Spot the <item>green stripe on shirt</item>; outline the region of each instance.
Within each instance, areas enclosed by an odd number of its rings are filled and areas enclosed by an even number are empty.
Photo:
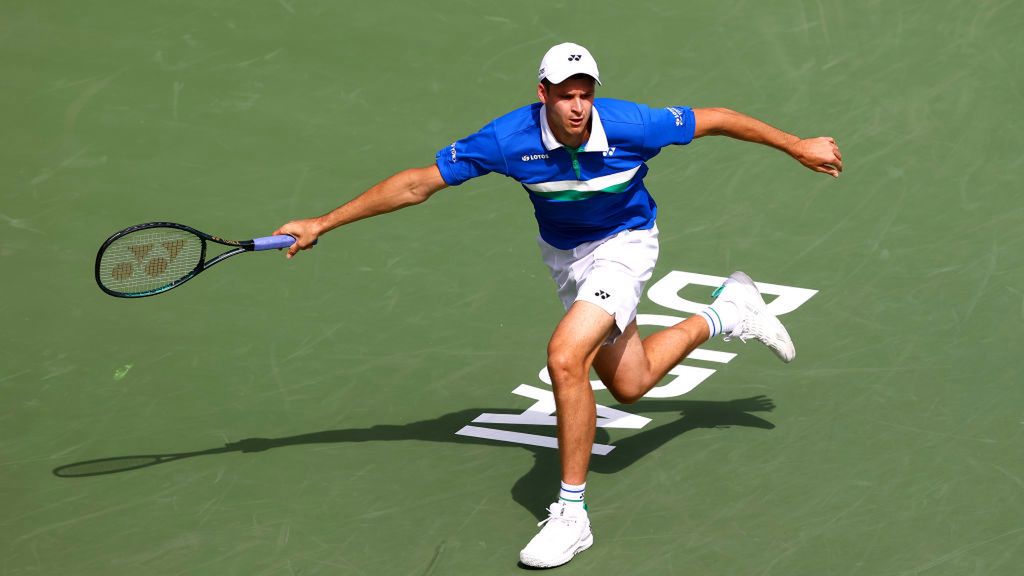
[[[566,190],[550,192],[532,192],[536,195],[553,201],[577,201],[584,200],[603,193],[614,194],[623,192],[629,188],[631,181],[613,185],[598,191],[586,191]]]

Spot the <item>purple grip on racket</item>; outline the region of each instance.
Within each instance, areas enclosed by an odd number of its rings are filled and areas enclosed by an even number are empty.
[[[254,251],[289,248],[293,244],[295,243],[295,238],[289,235],[277,235],[273,236],[257,238],[253,240],[254,246]]]

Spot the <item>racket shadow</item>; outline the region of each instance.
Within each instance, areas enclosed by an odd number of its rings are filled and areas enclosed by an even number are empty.
[[[454,433],[484,412],[501,413],[493,409],[466,409],[446,414],[434,419],[396,425],[383,424],[365,428],[327,430],[277,438],[248,438],[210,449],[179,453],[132,455],[95,459],[63,465],[52,470],[53,475],[63,478],[91,477],[133,471],[196,457],[232,453],[256,453],[288,446],[358,442],[418,441],[499,446],[530,450],[535,456],[534,464],[510,489],[514,500],[541,519],[545,508],[550,503],[553,478],[558,478],[560,464],[556,450],[459,435]],[[774,403],[764,395],[727,401],[645,400],[629,406],[630,411],[637,414],[677,413],[678,417],[668,422],[614,442],[615,449],[609,454],[592,458],[590,471],[599,474],[612,474],[627,468],[672,440],[692,430],[738,426],[771,430],[776,426],[753,413],[774,411]],[[598,427],[595,440],[600,443],[610,443],[608,431]]]
[[[187,458],[204,455],[219,454],[236,451],[227,447],[183,453],[133,455],[104,458],[78,462],[61,466],[51,470],[55,476],[65,478],[88,477],[136,470]]]

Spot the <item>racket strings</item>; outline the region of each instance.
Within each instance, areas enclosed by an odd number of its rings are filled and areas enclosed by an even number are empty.
[[[142,294],[160,289],[191,274],[200,263],[202,256],[202,239],[189,232],[173,228],[148,228],[129,233],[108,245],[101,258],[99,270],[100,280],[107,289],[124,294]]]

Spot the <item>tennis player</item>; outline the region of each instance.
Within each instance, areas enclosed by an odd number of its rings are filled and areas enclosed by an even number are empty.
[[[596,406],[588,375],[592,366],[618,402],[637,402],[696,347],[719,335],[764,343],[785,363],[794,359],[796,350],[785,327],[770,313],[752,280],[740,271],[729,276],[709,307],[680,323],[642,339],[637,332],[636,310],[645,284],[651,276],[659,253],[656,205],[644,183],[648,161],[668,145],[684,145],[704,136],[721,135],[778,148],[811,170],[838,178],[843,168],[841,154],[832,137],[802,139],[745,115],[724,108],[652,107],[632,102],[594,97],[601,82],[598,66],[590,52],[579,44],[565,43],[552,47],[541,60],[536,102],[497,118],[475,133],[439,150],[432,165],[401,171],[373,186],[349,202],[320,217],[290,222],[273,232],[297,237],[287,257],[311,247],[317,237],[339,226],[423,202],[440,190],[495,171],[519,181],[533,204],[539,228],[538,244],[566,311],[548,343],[547,360],[557,408],[558,440],[562,476],[558,499],[549,508],[541,530],[520,553],[521,563],[534,567],[561,566],[594,543],[585,500],[585,482],[595,433]]]

